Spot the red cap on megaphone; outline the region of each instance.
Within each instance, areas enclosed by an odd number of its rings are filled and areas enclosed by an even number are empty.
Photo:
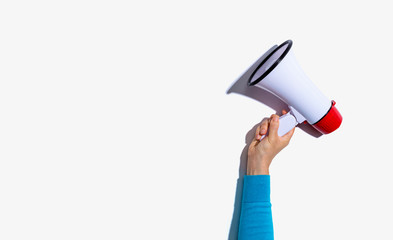
[[[342,121],[342,117],[341,115],[335,106],[336,103],[333,99],[331,107],[324,117],[323,117],[317,122],[312,125],[313,127],[319,131],[324,134],[328,134],[336,130],[340,126]]]

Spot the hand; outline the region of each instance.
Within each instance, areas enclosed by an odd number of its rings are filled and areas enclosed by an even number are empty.
[[[247,171],[247,175],[269,175],[269,167],[274,157],[284,148],[288,145],[290,140],[294,133],[295,129],[294,128],[286,134],[282,136],[278,136],[279,120],[279,116],[273,113],[270,118],[263,119],[261,123],[258,127],[256,131],[255,136],[249,147],[248,152]],[[269,128],[269,135],[260,141],[261,137],[266,134]],[[282,110],[283,115],[284,114],[288,113],[284,110]]]

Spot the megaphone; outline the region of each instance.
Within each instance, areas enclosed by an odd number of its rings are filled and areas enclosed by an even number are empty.
[[[336,103],[334,100],[330,101],[312,82],[306,75],[297,62],[291,49],[293,43],[291,40],[287,40],[276,48],[264,58],[250,76],[248,80],[248,85],[261,88],[270,92],[288,104],[290,111],[286,114],[280,117],[279,124],[278,135],[282,136],[301,123],[306,121],[317,130],[323,134],[328,134],[336,130],[342,124],[342,117],[336,107]]]

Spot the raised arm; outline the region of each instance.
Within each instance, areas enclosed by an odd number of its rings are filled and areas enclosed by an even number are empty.
[[[273,159],[281,150],[287,146],[295,130],[293,129],[285,135],[281,137],[278,136],[279,119],[278,115],[273,114],[270,118],[265,118],[258,127],[256,131],[255,136],[249,147],[247,165],[247,175],[244,176],[243,191],[238,238],[240,240],[270,240],[274,239],[271,207],[270,198],[270,181],[269,168]],[[268,133],[268,136],[260,141],[261,137]],[[287,113],[283,109],[283,114]]]

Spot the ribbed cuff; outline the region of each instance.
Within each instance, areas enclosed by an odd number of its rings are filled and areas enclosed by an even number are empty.
[[[270,202],[270,175],[245,175],[244,177],[243,192],[243,202]]]

